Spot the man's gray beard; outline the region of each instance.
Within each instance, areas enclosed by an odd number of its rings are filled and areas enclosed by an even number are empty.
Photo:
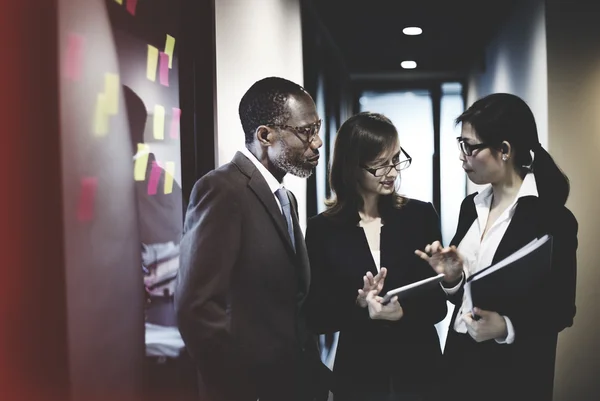
[[[307,169],[290,161],[291,158],[289,154],[290,153],[288,149],[284,147],[284,152],[282,152],[272,161],[274,166],[281,171],[287,174],[291,174],[300,178],[307,178],[312,175],[312,169]]]

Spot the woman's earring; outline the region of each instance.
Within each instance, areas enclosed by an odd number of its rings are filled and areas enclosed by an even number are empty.
[[[507,161],[508,159],[508,155],[504,154],[503,153],[502,158],[503,161]]]

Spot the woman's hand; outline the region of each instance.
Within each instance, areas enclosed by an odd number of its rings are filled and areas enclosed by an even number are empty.
[[[466,324],[468,333],[476,342],[481,342],[493,339],[502,340],[506,339],[508,332],[506,321],[503,317],[496,312],[482,310],[478,308],[474,308],[473,312],[480,318],[476,321],[470,313],[465,313],[462,318]]]
[[[382,289],[384,284],[385,278],[387,274],[387,269],[383,266],[375,277],[371,272],[367,272],[365,276],[363,276],[363,288],[358,290],[358,296],[356,302],[360,307],[365,308],[367,307],[367,303],[366,299],[367,295],[370,291],[376,291],[377,296]]]
[[[376,289],[367,293],[366,301],[368,305],[369,316],[373,320],[384,320],[395,321],[400,320],[403,316],[403,310],[398,301],[398,297],[394,296],[390,301],[390,302],[384,305],[382,302],[383,298],[378,296]]]
[[[434,243],[427,245],[423,251],[419,250],[415,250],[415,254],[429,263],[432,268],[439,274],[444,274],[444,281],[447,283],[455,283],[462,277],[463,269],[463,261],[455,246],[443,248],[439,241],[435,241]]]

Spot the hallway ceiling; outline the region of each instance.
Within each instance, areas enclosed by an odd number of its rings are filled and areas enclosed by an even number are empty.
[[[510,15],[518,0],[312,0],[313,7],[338,48],[351,76],[371,76],[375,74],[383,74],[403,76],[422,76],[461,75],[475,62],[482,59],[484,47]],[[405,36],[401,30],[408,26],[417,26],[423,28],[423,34],[416,36]],[[405,70],[399,64],[405,60],[417,61],[417,69]]]

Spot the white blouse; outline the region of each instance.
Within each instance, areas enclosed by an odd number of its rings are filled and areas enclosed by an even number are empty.
[[[458,246],[458,250],[464,261],[464,277],[467,277],[491,265],[495,253],[512,219],[519,199],[526,196],[538,196],[537,186],[533,173],[528,173],[525,177],[520,189],[512,204],[507,207],[488,230],[482,239],[482,234],[486,227],[493,195],[491,184],[473,198],[477,214],[477,218],[473,223]],[[454,330],[460,333],[467,333],[466,323],[462,319],[463,314],[469,311],[470,307],[466,303],[466,297],[464,296],[454,324]],[[504,316],[507,325],[508,337],[503,341],[496,340],[497,342],[510,344],[514,341],[515,335],[514,328],[509,318]],[[449,289],[442,287],[449,294],[455,294],[460,288],[462,281],[456,287]]]
[[[379,272],[381,267],[380,254],[380,239],[382,223],[381,222],[381,218],[378,218],[366,223],[361,220],[358,226],[362,227],[365,233],[370,250],[375,264],[378,272]]]

